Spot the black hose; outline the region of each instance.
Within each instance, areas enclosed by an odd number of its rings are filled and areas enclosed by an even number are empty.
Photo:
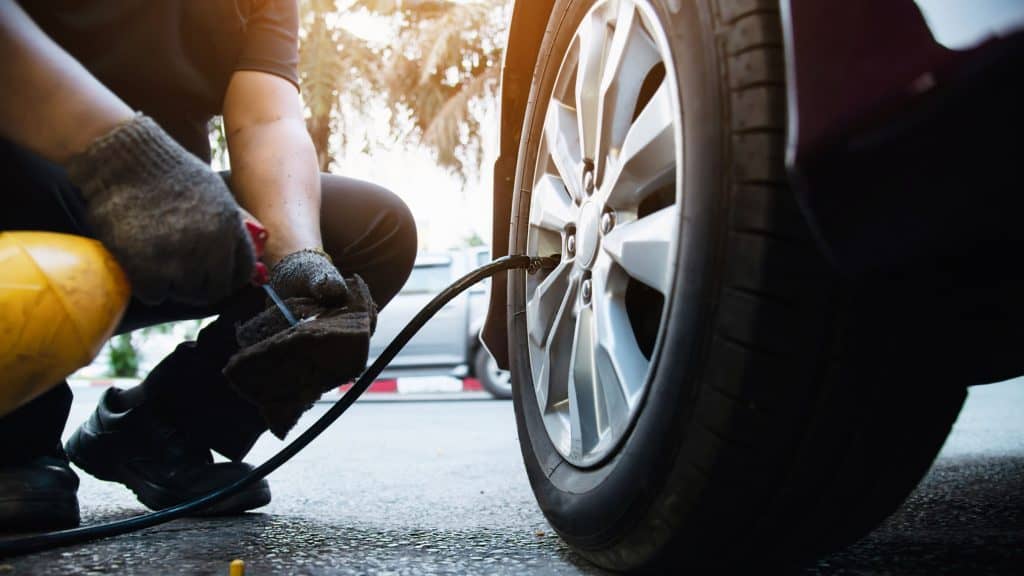
[[[303,433],[273,456],[238,481],[190,501],[155,512],[103,524],[21,537],[0,540],[0,558],[82,543],[136,531],[190,515],[238,493],[249,485],[262,479],[293,457],[336,421],[369,387],[383,370],[418,331],[448,302],[465,290],[484,279],[501,272],[513,269],[528,269],[532,271],[550,266],[551,260],[518,255],[500,258],[465,275],[439,294],[412,319],[356,381],[351,389]]]

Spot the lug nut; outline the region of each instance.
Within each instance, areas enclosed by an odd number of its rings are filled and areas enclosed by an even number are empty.
[[[589,195],[593,194],[594,188],[594,175],[592,170],[587,170],[583,176],[583,183],[585,192]]]
[[[611,232],[615,225],[615,220],[613,212],[606,212],[602,215],[601,222],[601,230],[603,234],[607,234]]]
[[[566,243],[566,250],[569,257],[575,256],[576,248],[576,238],[574,234],[570,234],[567,238]]]
[[[592,295],[592,284],[590,279],[585,279],[582,284],[581,293],[582,300],[584,305],[589,305],[591,301]]]
[[[594,164],[592,160],[584,159],[583,163],[582,182],[584,191],[588,196],[592,194],[595,188],[594,175]]]

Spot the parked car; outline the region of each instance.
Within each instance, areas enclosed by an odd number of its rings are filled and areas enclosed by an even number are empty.
[[[512,397],[509,373],[498,368],[496,362],[479,340],[479,334],[486,314],[489,282],[476,285],[449,303],[422,328],[382,374],[384,378],[445,375],[458,378],[475,377],[487,391],[497,398],[506,399]],[[474,248],[441,253],[419,255],[408,280],[400,292],[378,317],[377,329],[370,343],[371,362],[408,322],[417,313],[442,290],[464,274],[490,260],[489,248]]]
[[[1020,163],[1024,4],[878,0],[522,0],[515,2],[502,78],[500,150],[494,176],[494,253],[557,257],[559,266],[533,275],[519,270],[495,281],[484,338],[502,366],[510,367],[521,450],[537,501],[552,526],[576,551],[604,568],[676,573],[711,563],[718,574],[755,564],[751,572],[768,573],[855,541],[894,510],[926,472],[959,411],[967,386],[1024,374],[1024,328]]]

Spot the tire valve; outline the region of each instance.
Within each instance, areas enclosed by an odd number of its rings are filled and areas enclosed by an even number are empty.
[[[559,264],[561,259],[559,255],[555,254],[555,255],[544,257],[532,257],[530,263],[526,271],[531,275],[543,270],[547,271],[555,269]]]

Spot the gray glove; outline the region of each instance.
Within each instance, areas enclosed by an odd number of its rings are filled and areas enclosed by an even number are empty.
[[[299,321],[298,326],[290,326],[276,306],[270,302],[264,312],[236,327],[237,340],[242,349],[229,360],[224,373],[240,395],[256,404],[272,432],[281,439],[322,393],[357,376],[366,366],[369,342],[376,323],[376,308],[365,283],[355,274],[346,281],[332,263],[328,255],[318,250],[303,250],[288,255],[276,264],[270,275],[269,283]]]
[[[301,297],[312,298],[319,306],[328,307],[345,305],[349,295],[345,280],[325,252],[319,250],[306,249],[288,255],[276,264],[270,274],[269,283],[282,299]]]
[[[67,166],[71,180],[80,188],[86,203],[86,218],[97,237],[115,256],[131,282],[134,295],[146,304],[157,304],[169,299],[199,305],[213,303],[226,297],[249,281],[256,258],[236,202],[220,176],[173,140],[150,118],[141,114],[92,143],[88,150],[72,159]]]
[[[348,278],[349,289],[346,304],[340,307],[325,307],[310,298],[294,297],[285,300],[286,307],[300,320],[296,326],[291,326],[276,306],[272,305],[262,313],[235,328],[241,350],[230,359],[223,372],[238,393],[256,405],[271,431],[282,440],[299,418],[325,392],[353,379],[364,370],[368,359],[369,341],[375,329],[377,310],[367,286],[356,274]]]

